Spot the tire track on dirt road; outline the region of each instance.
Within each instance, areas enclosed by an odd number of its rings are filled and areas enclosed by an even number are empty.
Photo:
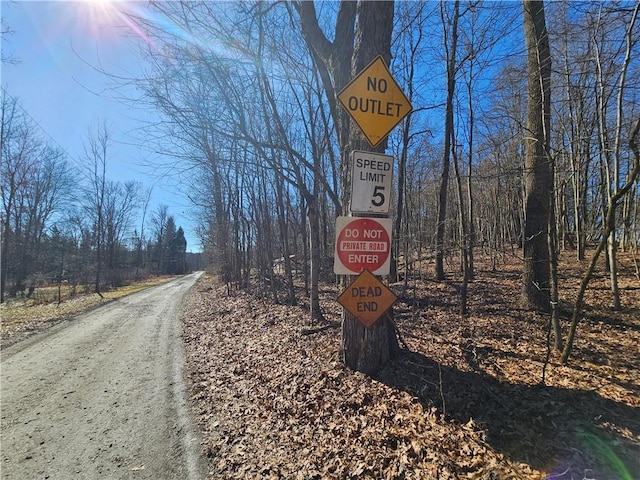
[[[200,455],[200,439],[191,417],[183,375],[184,356],[181,342],[179,317],[183,297],[201,275],[197,273],[122,298],[12,346],[1,352],[0,391],[0,478],[5,479],[62,479],[71,478],[199,479],[206,477],[206,462]]]

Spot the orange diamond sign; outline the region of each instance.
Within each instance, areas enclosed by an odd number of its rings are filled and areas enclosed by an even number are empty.
[[[375,323],[395,302],[397,298],[394,293],[368,270],[364,270],[341,294],[336,300],[355,317],[368,328],[374,325]]]
[[[411,104],[391,74],[382,57],[378,56],[349,83],[338,95],[338,99],[360,128],[372,146],[378,145],[389,133],[412,109]]]

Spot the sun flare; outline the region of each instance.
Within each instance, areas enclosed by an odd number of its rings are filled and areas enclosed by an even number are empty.
[[[123,26],[122,15],[121,9],[125,2],[113,0],[79,0],[76,2],[80,14],[87,29],[93,36],[102,38],[113,36],[116,30]]]

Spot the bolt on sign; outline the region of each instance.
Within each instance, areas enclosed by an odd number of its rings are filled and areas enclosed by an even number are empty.
[[[378,145],[389,133],[412,109],[410,102],[391,74],[382,57],[378,56],[353,79],[338,95],[338,99],[360,128],[372,147]]]
[[[376,275],[388,275],[390,270],[391,232],[392,223],[390,218],[365,218],[341,216],[336,219],[336,239],[334,257],[334,273],[341,275],[349,275],[358,274],[367,269]]]
[[[397,300],[397,296],[368,270],[364,270],[338,297],[337,301],[355,317],[368,328],[371,328],[375,323]]]
[[[388,214],[389,210],[393,167],[393,157],[370,152],[354,151],[352,155],[352,163],[351,193],[350,212],[355,213],[375,213]]]

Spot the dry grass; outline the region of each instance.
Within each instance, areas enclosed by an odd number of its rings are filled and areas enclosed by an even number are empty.
[[[147,279],[103,293],[102,297],[94,293],[79,294],[69,297],[70,289],[62,291],[63,302],[58,303],[58,290],[57,286],[38,288],[36,298],[24,298],[11,299],[0,305],[0,346],[4,347],[17,341],[23,337],[57,323],[62,320],[117,299],[156,285],[164,283],[175,277],[169,276],[160,276]]]

